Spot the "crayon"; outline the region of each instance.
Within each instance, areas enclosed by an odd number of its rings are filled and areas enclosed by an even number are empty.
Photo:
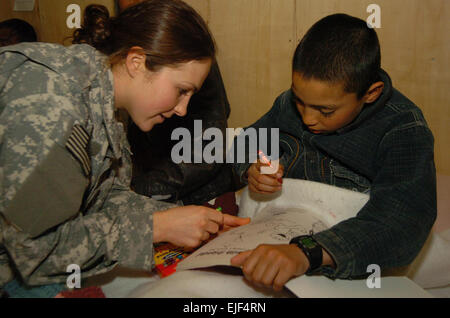
[[[269,165],[272,169],[274,168],[271,163],[267,157],[263,152],[264,151],[260,150],[259,149],[258,154],[260,158],[262,163]],[[277,180],[280,184],[284,183],[282,181],[282,178],[278,178]]]

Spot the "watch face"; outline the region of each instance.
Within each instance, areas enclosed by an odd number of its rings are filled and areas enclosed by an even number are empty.
[[[303,245],[304,246],[309,249],[315,248],[317,246],[316,242],[312,239],[312,237],[307,236],[303,238],[302,237],[301,241]]]

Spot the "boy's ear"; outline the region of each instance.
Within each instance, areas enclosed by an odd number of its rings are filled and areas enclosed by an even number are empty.
[[[363,98],[365,103],[372,103],[376,101],[382,93],[384,88],[384,83],[381,81],[373,83],[367,91]]]
[[[145,71],[146,67],[146,59],[147,57],[144,51],[141,47],[132,47],[129,51],[126,58],[125,63],[128,74],[133,78],[137,76],[140,72]]]

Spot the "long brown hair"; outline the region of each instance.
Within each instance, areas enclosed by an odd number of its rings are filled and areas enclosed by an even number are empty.
[[[199,14],[189,5],[180,0],[148,0],[127,9],[114,18],[110,16],[107,8],[101,5],[90,5],[86,7],[84,14],[84,22],[82,28],[75,30],[73,37],[73,43],[85,43],[89,44],[110,57],[111,64],[115,64],[126,57],[131,48],[137,46],[143,48],[145,54],[150,57],[147,61],[147,68],[152,71],[162,66],[173,65],[193,60],[214,59],[216,52],[215,42],[206,24]]]

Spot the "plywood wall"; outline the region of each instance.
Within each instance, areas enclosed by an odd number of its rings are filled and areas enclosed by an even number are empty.
[[[229,123],[230,127],[240,127],[251,124],[268,110],[277,96],[291,86],[291,61],[296,45],[311,25],[324,16],[334,13],[346,13],[366,20],[369,15],[366,11],[368,5],[375,2],[381,7],[381,29],[377,29],[382,47],[382,64],[391,76],[396,87],[421,107],[436,139],[436,161],[439,173],[450,175],[450,91],[449,39],[450,27],[450,1],[445,0],[274,0],[186,0],[207,20],[219,47],[218,57],[232,109]],[[72,3],[79,4],[83,9],[88,3],[97,2],[113,9],[114,0],[37,0],[37,7],[33,13],[12,13],[12,0],[0,0],[0,20],[13,17],[25,19],[35,26],[42,41],[62,43],[63,39],[73,32],[66,27],[67,12],[65,12],[67,5]]]
[[[324,16],[335,13],[346,13],[366,20],[370,14],[366,9],[372,2],[381,6],[381,29],[377,29],[382,48],[382,66],[391,75],[394,85],[422,109],[436,139],[435,154],[437,167],[440,174],[450,175],[450,73],[450,40],[450,1],[445,0],[288,0],[188,0],[207,19],[219,46],[219,54],[218,58],[232,107],[231,117],[229,123],[231,127],[239,127],[251,124],[268,110],[279,93],[289,88],[291,84],[291,59],[296,46],[309,27]]]

